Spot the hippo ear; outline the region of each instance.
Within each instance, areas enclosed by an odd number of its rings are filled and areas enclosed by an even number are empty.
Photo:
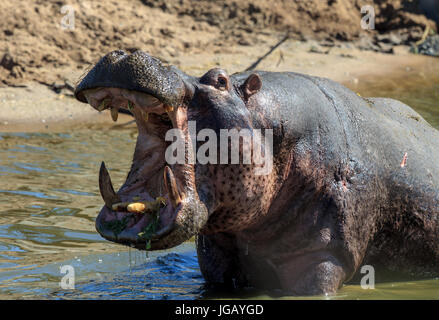
[[[252,73],[245,81],[241,86],[241,89],[243,93],[245,101],[246,99],[246,102],[249,98],[260,90],[262,86],[262,81],[259,75],[255,73]]]

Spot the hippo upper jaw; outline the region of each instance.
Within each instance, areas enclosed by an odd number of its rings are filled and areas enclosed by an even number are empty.
[[[84,91],[101,87],[127,89],[148,94],[154,96],[166,105],[175,106],[180,105],[185,94],[185,84],[174,68],[170,66],[164,66],[161,61],[141,51],[137,51],[132,54],[128,54],[120,49],[109,53],[102,58],[98,62],[86,75],[77,86],[75,90],[75,97],[82,102],[87,102]]]
[[[110,108],[113,119],[117,120],[118,109],[128,109],[134,116],[138,129],[138,136],[131,169],[125,182],[118,192],[114,191],[110,177],[104,163],[102,163],[99,176],[100,191],[105,203],[96,220],[96,229],[105,239],[141,249],[154,250],[170,248],[179,244],[196,234],[205,225],[208,215],[206,206],[200,201],[194,182],[194,166],[190,164],[168,164],[165,158],[167,148],[170,143],[165,140],[166,134],[170,129],[179,129],[185,141],[189,141],[187,130],[187,114],[183,102],[185,84],[178,75],[162,65],[159,61],[140,51],[130,55],[117,51],[107,55],[90,71],[76,88],[75,95],[78,100],[88,103],[99,111]],[[143,206],[138,210],[137,205]]]

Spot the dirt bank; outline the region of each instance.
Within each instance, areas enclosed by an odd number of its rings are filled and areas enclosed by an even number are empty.
[[[72,71],[81,72],[105,53],[115,49],[134,50],[141,49],[166,60],[175,60],[183,56],[211,53],[212,58],[219,53],[231,53],[251,47],[263,48],[272,43],[272,39],[288,32],[293,39],[307,39],[352,41],[391,32],[395,35],[392,39],[397,44],[420,40],[426,25],[436,30],[436,24],[424,16],[419,1],[397,0],[379,0],[371,1],[349,0],[285,0],[271,1],[259,0],[233,1],[229,0],[217,1],[181,0],[136,1],[126,0],[98,2],[94,1],[70,0],[62,14],[63,2],[54,0],[21,0],[0,2],[0,82],[6,85],[20,85],[27,81],[36,81],[47,84],[64,80]],[[361,28],[361,6],[367,4],[374,5],[376,18],[375,31],[366,31]],[[74,21],[70,18],[69,11],[74,17]],[[368,46],[367,41],[363,41],[363,46]]]
[[[419,1],[399,0],[385,0],[365,1],[353,0],[261,1],[206,1],[185,0],[131,1],[127,0],[99,2],[72,0],[62,13],[64,3],[59,1],[20,1],[0,3],[0,87],[0,130],[64,130],[73,123],[87,123],[91,121],[107,123],[109,117],[100,116],[86,105],[79,104],[71,98],[71,90],[81,75],[104,54],[112,50],[121,49],[132,52],[139,49],[150,53],[194,75],[200,75],[212,67],[220,65],[231,73],[244,70],[255,62],[288,35],[288,39],[283,42],[257,65],[257,69],[280,71],[287,70],[323,76],[345,83],[358,83],[364,74],[386,75],[395,69],[435,62],[418,55],[408,55],[410,43],[420,40],[427,25],[432,30],[437,30],[436,23],[425,16],[425,10]],[[363,30],[360,25],[361,17],[361,5],[373,4],[376,17],[375,30]],[[70,18],[68,12],[74,13],[74,22]]]
[[[439,59],[435,58],[410,54],[405,46],[395,47],[395,54],[390,55],[377,52],[365,51],[341,45],[330,47],[320,46],[317,41],[307,41],[287,40],[259,63],[256,69],[275,71],[292,71],[330,78],[340,82],[354,90],[358,90],[366,77],[369,81],[374,77],[378,80],[382,77],[404,77],[405,70],[418,71],[428,75],[429,70],[438,70]],[[68,89],[62,89],[58,94],[49,87],[35,82],[28,82],[24,88],[16,87],[0,88],[0,131],[66,131],[76,128],[105,125],[114,125],[108,112],[99,113],[87,105],[76,101]],[[244,70],[269,50],[271,46],[266,46],[264,52],[257,48],[242,50],[237,50],[233,53],[224,53],[213,55],[208,52],[204,54],[181,56],[178,62],[181,69],[193,75],[201,75],[209,69],[216,66],[222,66],[230,73]],[[129,122],[131,117],[120,115],[117,125]]]

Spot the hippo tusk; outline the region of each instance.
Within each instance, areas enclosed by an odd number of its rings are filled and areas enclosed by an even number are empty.
[[[111,116],[113,121],[116,122],[118,118],[118,108],[114,107],[111,107]]]
[[[133,213],[142,213],[146,211],[147,210],[147,206],[144,203],[138,202],[134,203],[130,203],[128,206],[127,204],[127,211]]]
[[[176,182],[176,180],[171,169],[167,166],[166,165],[164,172],[164,178],[166,189],[167,189],[169,198],[172,205],[174,209],[181,203],[181,199],[178,190]]]
[[[120,202],[119,196],[115,193],[111,180],[110,176],[104,162],[102,162],[101,165],[99,175],[99,187],[101,195],[107,207],[111,209],[113,204],[116,203]]]

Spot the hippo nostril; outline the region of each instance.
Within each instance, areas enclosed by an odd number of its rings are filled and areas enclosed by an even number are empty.
[[[122,58],[128,55],[125,51],[121,50],[116,50],[107,54],[103,59],[104,61],[104,59],[108,61],[108,63],[116,63]]]

